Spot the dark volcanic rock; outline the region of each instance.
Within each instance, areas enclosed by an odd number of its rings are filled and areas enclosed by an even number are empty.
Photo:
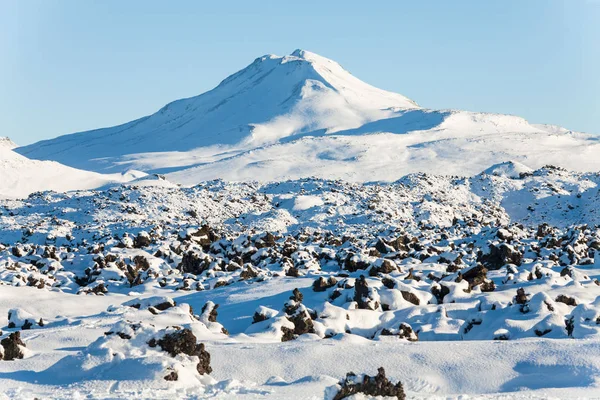
[[[197,343],[195,335],[188,329],[182,329],[175,332],[167,334],[157,341],[148,344],[151,346],[158,344],[162,350],[174,357],[182,353],[191,356],[198,356],[200,360],[197,366],[197,369],[200,374],[209,374],[213,371],[210,365],[210,354],[206,351],[203,343]]]
[[[190,251],[184,254],[181,262],[178,267],[183,273],[191,273],[197,275],[202,273],[208,268],[209,264],[205,262],[205,260],[199,257],[195,252]]]
[[[395,397],[399,400],[404,400],[406,397],[401,382],[394,384],[386,378],[384,368],[380,367],[376,376],[372,377],[365,375],[361,382],[354,373],[351,372],[347,374],[345,379],[339,383],[341,387],[337,394],[333,398],[333,400],[340,400],[359,393],[374,397],[380,396],[385,397]]]
[[[481,255],[478,260],[490,269],[495,270],[499,269],[508,263],[517,265],[521,265],[522,261],[522,254],[511,246],[504,243],[497,245],[491,244],[489,247],[489,253]]]
[[[404,299],[405,300],[415,305],[420,305],[420,301],[418,297],[413,293],[406,291],[401,291],[401,294]]]
[[[171,372],[163,378],[167,381],[177,381],[178,379],[178,375],[176,371],[171,371]]]
[[[337,284],[337,280],[333,277],[326,278],[322,277],[319,277],[318,279],[314,281],[312,286],[314,291],[317,292],[322,292],[336,285]]]
[[[143,248],[149,246],[151,243],[151,239],[149,235],[140,233],[141,234],[138,234],[134,240],[134,245],[133,243],[134,248]]]
[[[354,289],[355,289],[354,296],[354,301],[356,301],[359,309],[367,309],[374,310],[378,308],[379,306],[378,302],[374,302],[371,298],[371,292],[365,277],[364,275],[361,275],[356,281]]]
[[[0,341],[0,345],[3,347],[4,351],[3,359],[7,361],[17,359],[22,359],[24,356],[22,349],[19,346],[25,347],[25,343],[21,340],[19,331],[11,333],[7,338],[5,338]]]
[[[431,288],[431,292],[436,298],[438,302],[438,304],[443,304],[444,297],[448,294],[450,293],[450,291],[448,287],[444,285],[436,285]]]
[[[515,302],[518,304],[519,304],[523,305],[527,303],[528,299],[524,289],[523,288],[519,288],[518,290],[517,288],[517,294],[515,298]]]
[[[571,297],[564,295],[559,295],[555,300],[556,302],[560,302],[565,304],[569,306],[577,306],[577,303],[575,299]]]

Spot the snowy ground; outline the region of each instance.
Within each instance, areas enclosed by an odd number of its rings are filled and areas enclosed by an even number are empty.
[[[3,394],[9,398],[68,398],[80,396],[86,399],[90,394],[95,398],[171,398],[194,397],[221,398],[294,398],[319,399],[347,372],[370,373],[383,365],[391,378],[402,380],[410,398],[491,398],[596,398],[600,387],[600,341],[596,339],[582,340],[535,339],[515,341],[408,342],[397,341],[372,341],[349,335],[327,340],[296,341],[281,343],[260,343],[239,339],[209,341],[207,347],[212,356],[213,381],[203,387],[182,388],[175,384],[159,380],[141,380],[133,365],[105,364],[102,369],[80,374],[73,370],[73,364],[61,360],[82,351],[88,343],[101,336],[110,322],[100,315],[107,305],[121,300],[114,296],[77,298],[67,304],[64,296],[28,288],[2,290],[2,312],[12,305],[51,313],[64,312],[73,315],[70,326],[45,327],[44,332],[32,330],[22,335],[32,355],[21,361],[0,363]],[[269,291],[283,290],[269,287]]]
[[[129,185],[112,184],[100,190],[63,193],[37,193],[20,200],[2,200],[0,207],[0,325],[2,341],[18,331],[25,346],[14,346],[24,358],[0,361],[0,398],[333,398],[347,372],[374,375],[383,366],[391,382],[401,381],[409,398],[600,398],[600,234],[597,210],[599,174],[571,172],[550,166],[534,171],[519,163],[504,163],[470,178],[414,174],[391,184],[363,184],[313,179],[263,184],[211,182],[185,189],[159,177],[146,177]],[[194,344],[186,351],[173,351],[170,342],[184,334]],[[4,359],[10,353],[4,341]]]

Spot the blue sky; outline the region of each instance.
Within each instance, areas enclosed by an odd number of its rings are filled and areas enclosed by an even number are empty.
[[[39,0],[0,0],[0,136],[8,136],[22,145],[68,133],[119,124],[152,113],[171,100],[201,94],[263,54],[288,54],[299,47],[336,60],[361,80],[385,89],[401,93],[430,108],[452,108],[515,114],[534,122],[557,124],[575,130],[600,133],[600,0],[409,1],[243,1]]]

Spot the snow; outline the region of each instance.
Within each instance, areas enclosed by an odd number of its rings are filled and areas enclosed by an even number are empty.
[[[302,195],[296,197],[294,203],[293,210],[298,211],[303,211],[314,207],[321,206],[324,204],[323,200],[317,196],[306,196]]]
[[[11,150],[17,147],[17,146],[10,138],[6,137],[0,137],[0,148],[5,149]]]
[[[62,192],[72,190],[97,188],[112,182],[124,182],[128,180],[128,176],[119,174],[106,175],[93,172],[80,170],[62,165],[57,162],[31,160],[13,151],[14,143],[7,139],[0,139],[0,193],[0,198],[14,198],[25,197],[34,192],[53,190]]]
[[[509,161],[504,163],[494,165],[482,172],[489,175],[500,176],[510,178],[517,179],[521,177],[526,174],[530,174],[534,171],[532,169],[521,163],[513,161]]]

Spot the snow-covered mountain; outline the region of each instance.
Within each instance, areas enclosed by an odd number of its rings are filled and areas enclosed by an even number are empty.
[[[598,395],[600,368],[600,175],[600,166],[598,137],[551,126],[533,125],[515,116],[420,108],[413,100],[363,84],[334,62],[302,50],[285,57],[263,56],[204,95],[173,102],[153,115],[116,127],[70,135],[20,148],[6,137],[0,141],[0,398],[144,398],[153,399],[212,398],[271,399],[294,398],[435,398],[590,398]],[[230,182],[226,180],[254,180],[275,182]]]
[[[123,182],[135,177],[119,174],[112,174],[108,175],[99,173],[81,170],[66,166],[54,161],[41,161],[29,159],[13,151],[16,146],[9,138],[0,138],[0,198],[15,198],[26,197],[32,192],[49,190],[62,191],[97,188],[110,182]]]
[[[120,172],[133,169],[151,172],[171,173],[169,180],[186,184],[217,178],[232,180],[275,180],[313,176],[361,181],[380,180],[393,181],[408,173],[423,172],[463,175],[473,175],[496,163],[514,159],[534,168],[553,163],[577,171],[600,170],[600,159],[593,156],[600,151],[599,137],[550,126],[535,125],[515,116],[448,110],[431,110],[422,108],[409,98],[373,87],[357,79],[335,62],[310,52],[298,50],[286,57],[268,55],[256,59],[251,65],[227,78],[214,89],[198,96],[173,102],[152,115],[115,127],[67,135],[19,148],[18,152],[31,158],[57,161],[73,167],[102,172]]]

